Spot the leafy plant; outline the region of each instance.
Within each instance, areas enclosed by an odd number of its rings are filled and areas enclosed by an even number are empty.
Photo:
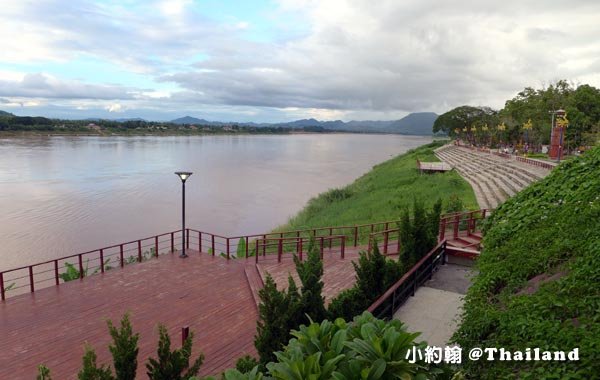
[[[51,374],[50,371],[45,365],[42,364],[38,366],[38,375],[36,376],[36,380],[52,380]]]
[[[245,257],[246,253],[246,242],[245,238],[240,238],[238,242],[237,248],[236,251],[236,258],[240,258]]]
[[[148,377],[152,380],[186,380],[193,376],[197,375],[204,359],[202,354],[190,365],[190,359],[192,351],[193,337],[193,332],[191,332],[183,344],[182,348],[171,351],[171,342],[165,325],[159,325],[159,338],[157,354],[157,359],[149,358],[146,365]]]
[[[253,357],[249,355],[245,355],[237,360],[236,365],[236,370],[244,374],[249,372],[259,365],[259,362]]]
[[[82,360],[83,364],[82,368],[78,374],[78,380],[115,380],[108,366],[102,366],[98,367],[96,362],[97,358],[95,351],[89,346],[87,344],[85,348],[85,353]]]
[[[134,334],[131,325],[128,314],[125,314],[121,320],[120,327],[116,328],[110,320],[107,322],[110,334],[113,340],[113,344],[109,345],[109,349],[112,355],[114,368],[115,368],[116,380],[128,380],[135,379],[137,368],[138,345],[139,333]]]

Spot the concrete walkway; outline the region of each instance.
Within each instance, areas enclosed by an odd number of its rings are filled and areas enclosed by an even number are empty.
[[[446,345],[457,328],[462,310],[464,296],[471,283],[471,278],[473,274],[473,268],[452,264],[446,264],[437,271],[431,280],[426,283],[417,290],[414,297],[409,298],[403,306],[395,313],[394,318],[400,320],[406,324],[409,332],[422,332],[416,340],[423,340],[432,346],[442,347]]]

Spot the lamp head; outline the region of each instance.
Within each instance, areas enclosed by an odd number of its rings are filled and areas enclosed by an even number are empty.
[[[175,172],[176,175],[178,175],[182,182],[185,183],[188,178],[194,173],[190,172]]]

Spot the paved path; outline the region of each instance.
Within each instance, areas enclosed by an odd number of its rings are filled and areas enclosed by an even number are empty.
[[[431,345],[440,347],[446,345],[457,328],[463,304],[463,298],[470,284],[471,268],[459,265],[447,264],[440,267],[431,280],[426,283],[417,290],[414,296],[409,298],[403,306],[395,313],[394,318],[400,320],[407,325],[408,332],[422,332],[418,339],[426,341]]]
[[[453,166],[473,188],[479,204],[481,208],[493,209],[532,183],[546,176],[550,170],[490,154],[451,145],[447,145],[437,149],[435,153],[440,160]]]

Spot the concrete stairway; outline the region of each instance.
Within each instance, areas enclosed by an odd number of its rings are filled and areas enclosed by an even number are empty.
[[[511,159],[501,157],[488,153],[484,153],[452,145],[447,145],[436,150],[435,154],[442,161],[447,163],[457,170],[466,181],[470,183],[473,188],[479,204],[481,208],[493,209],[526,187],[531,183],[544,177],[551,171]]]

